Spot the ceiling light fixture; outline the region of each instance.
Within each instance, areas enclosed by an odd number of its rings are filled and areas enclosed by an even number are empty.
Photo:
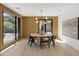
[[[36,17],[36,23],[40,22],[39,21],[39,19],[47,19],[45,20],[49,19],[47,17],[43,17],[43,10],[42,9],[40,10],[41,16],[40,17]]]

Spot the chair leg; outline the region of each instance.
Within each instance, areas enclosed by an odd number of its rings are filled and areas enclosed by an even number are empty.
[[[28,44],[29,46],[30,41],[29,39]]]
[[[34,39],[32,39],[32,43],[34,43],[36,47],[36,44]]]
[[[42,40],[44,39],[40,38],[40,47],[42,50]]]
[[[36,46],[35,40],[32,38],[30,46],[31,47],[34,42],[35,46]]]
[[[48,48],[50,48],[50,44],[48,44]]]
[[[42,48],[42,43],[40,43],[40,47]]]
[[[36,47],[35,39],[33,43],[35,44]]]
[[[31,41],[30,48],[32,46],[32,42]]]
[[[56,41],[52,40],[53,45],[55,48],[55,42]]]
[[[32,37],[30,43],[31,41],[30,46],[31,47],[33,42],[33,38]]]
[[[50,49],[51,39],[51,38],[49,38],[48,46]]]

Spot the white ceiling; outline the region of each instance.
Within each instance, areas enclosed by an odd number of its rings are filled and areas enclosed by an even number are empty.
[[[43,10],[43,14],[42,15],[45,16],[57,16],[63,13],[71,8],[77,4],[75,3],[3,3],[3,5],[4,5],[18,13],[23,16],[41,16],[41,11],[40,13],[41,8]]]

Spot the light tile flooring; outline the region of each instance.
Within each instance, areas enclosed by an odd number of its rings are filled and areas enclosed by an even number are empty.
[[[39,46],[34,46],[34,44],[31,48],[27,43],[27,39],[24,39],[20,41],[15,44],[13,44],[15,45],[4,52],[0,54],[2,55],[0,56],[79,56],[79,51],[77,51],[71,47],[67,45],[61,41],[56,40],[56,47],[53,47],[52,44],[50,48],[49,48],[45,46],[45,48],[44,46],[42,50]]]

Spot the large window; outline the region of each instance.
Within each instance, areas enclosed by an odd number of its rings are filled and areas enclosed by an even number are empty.
[[[38,26],[39,24],[38,29],[39,33],[42,33],[40,32],[45,33],[50,32],[50,34],[53,30],[52,27],[53,29],[53,24],[51,23],[53,23],[52,19],[47,19],[49,20],[43,19],[39,19],[39,21]]]
[[[3,37],[4,35],[3,40],[3,44],[9,44],[7,43],[11,42],[15,40],[15,17],[8,13],[5,13],[4,11],[3,16]]]
[[[4,12],[3,13],[3,44],[5,45],[16,40],[17,39],[18,39],[20,32],[19,34],[20,30],[19,31],[20,27],[19,29],[20,26],[20,18],[14,16],[8,13]]]

